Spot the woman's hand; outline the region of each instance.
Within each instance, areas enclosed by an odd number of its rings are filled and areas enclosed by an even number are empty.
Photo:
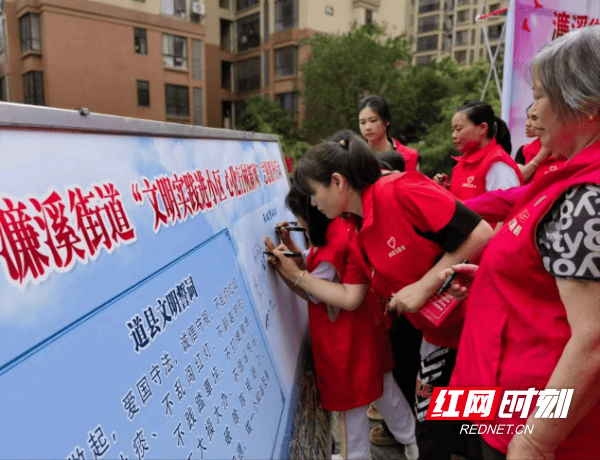
[[[302,271],[296,262],[290,258],[283,255],[281,251],[289,251],[288,247],[281,243],[277,248],[269,237],[265,237],[264,240],[266,249],[272,252],[274,255],[267,257],[267,262],[275,268],[281,276],[291,281],[293,281],[298,278]]]
[[[445,174],[437,173],[433,178],[434,181],[446,189],[450,188],[449,187],[449,180],[447,175]]]
[[[553,460],[555,457],[554,452],[545,449],[530,438],[526,432],[519,434],[515,434],[508,446],[506,460]]]
[[[291,224],[287,221],[283,221],[277,223],[275,227],[275,233],[282,243],[286,245],[289,249],[293,243],[291,238],[290,233],[285,227],[289,226]]]
[[[413,313],[417,312],[426,302],[429,296],[427,294],[420,281],[418,281],[405,287],[391,296],[387,311],[395,311],[399,314],[404,311],[406,312]]]
[[[445,280],[455,272],[459,275],[452,284],[449,289],[450,294],[460,301],[461,301],[467,298],[475,275],[479,265],[469,264],[458,264],[449,269],[443,270],[440,274],[440,279]]]

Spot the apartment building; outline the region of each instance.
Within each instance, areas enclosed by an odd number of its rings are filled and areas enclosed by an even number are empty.
[[[202,125],[205,117],[204,97],[205,81],[202,48],[206,35],[205,27],[200,22],[201,17],[184,0],[107,0],[100,2],[85,0],[6,0],[2,21],[5,34],[0,59],[0,74],[4,100],[71,109],[85,107],[94,112],[149,119]]]
[[[210,126],[233,126],[242,100],[256,94],[262,94],[280,102],[283,107],[302,116],[302,104],[295,90],[300,89],[299,66],[308,56],[309,50],[301,41],[318,33],[342,34],[348,31],[353,23],[362,24],[374,22],[387,24],[389,34],[398,35],[406,30],[406,1],[400,0],[218,0],[211,4],[207,3],[206,33],[207,74],[220,75],[220,79],[207,79],[207,104],[209,111],[207,122]]]
[[[0,16],[0,100],[73,109],[86,106],[91,112],[215,127],[234,127],[244,99],[256,94],[263,94],[302,117],[298,96],[300,63],[308,57],[309,50],[302,40],[318,33],[345,33],[354,24],[373,22],[387,25],[389,34],[397,35],[407,30],[407,0],[38,0],[7,0]]]
[[[409,16],[409,30],[414,39],[414,64],[425,64],[432,60],[439,60],[446,56],[450,56],[459,63],[467,65],[477,60],[488,57],[482,27],[486,29],[493,53],[499,45],[503,25],[505,21],[505,16],[493,16],[478,24],[475,20],[478,14],[486,14],[500,9],[507,6],[508,0],[411,0],[411,6]]]

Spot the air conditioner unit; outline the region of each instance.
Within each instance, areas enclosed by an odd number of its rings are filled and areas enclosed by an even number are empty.
[[[205,6],[204,4],[197,1],[193,1],[191,4],[191,11],[193,14],[200,15],[204,15],[205,13]]]

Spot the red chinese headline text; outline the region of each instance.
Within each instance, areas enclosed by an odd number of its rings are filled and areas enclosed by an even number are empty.
[[[108,182],[85,190],[79,187],[69,189],[65,197],[54,190],[44,198],[15,199],[3,196],[0,202],[0,256],[4,261],[8,277],[16,286],[24,286],[30,281],[42,281],[51,271],[68,272],[78,261],[85,264],[90,260],[95,260],[102,249],[110,253],[122,243],[128,244],[136,241],[136,232],[125,211],[121,198],[121,194],[114,184]]]
[[[138,204],[142,205],[146,197],[154,213],[154,231],[158,232],[161,225],[167,227],[186,220],[189,216],[194,217],[200,213],[212,210],[221,203],[231,198],[241,197],[262,187],[257,164],[251,163],[234,166],[230,166],[222,172],[221,169],[186,171],[179,175],[175,173],[171,176],[164,175],[155,177],[151,180],[142,177],[143,186],[134,181],[131,187],[133,199]],[[279,163],[275,161],[266,161],[261,163],[265,186],[269,185],[283,177]]]

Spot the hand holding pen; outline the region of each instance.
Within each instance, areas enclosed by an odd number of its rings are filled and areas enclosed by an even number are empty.
[[[440,278],[445,281],[437,292],[442,294],[445,290],[449,289],[450,294],[458,300],[463,300],[468,297],[469,291],[478,268],[478,265],[464,263],[464,260],[463,263],[455,265],[448,269],[444,270],[440,273]]]
[[[280,231],[285,230],[289,232],[295,231],[300,232],[306,232],[306,230],[304,227],[300,226],[298,222],[283,222],[275,226],[276,232]]]

